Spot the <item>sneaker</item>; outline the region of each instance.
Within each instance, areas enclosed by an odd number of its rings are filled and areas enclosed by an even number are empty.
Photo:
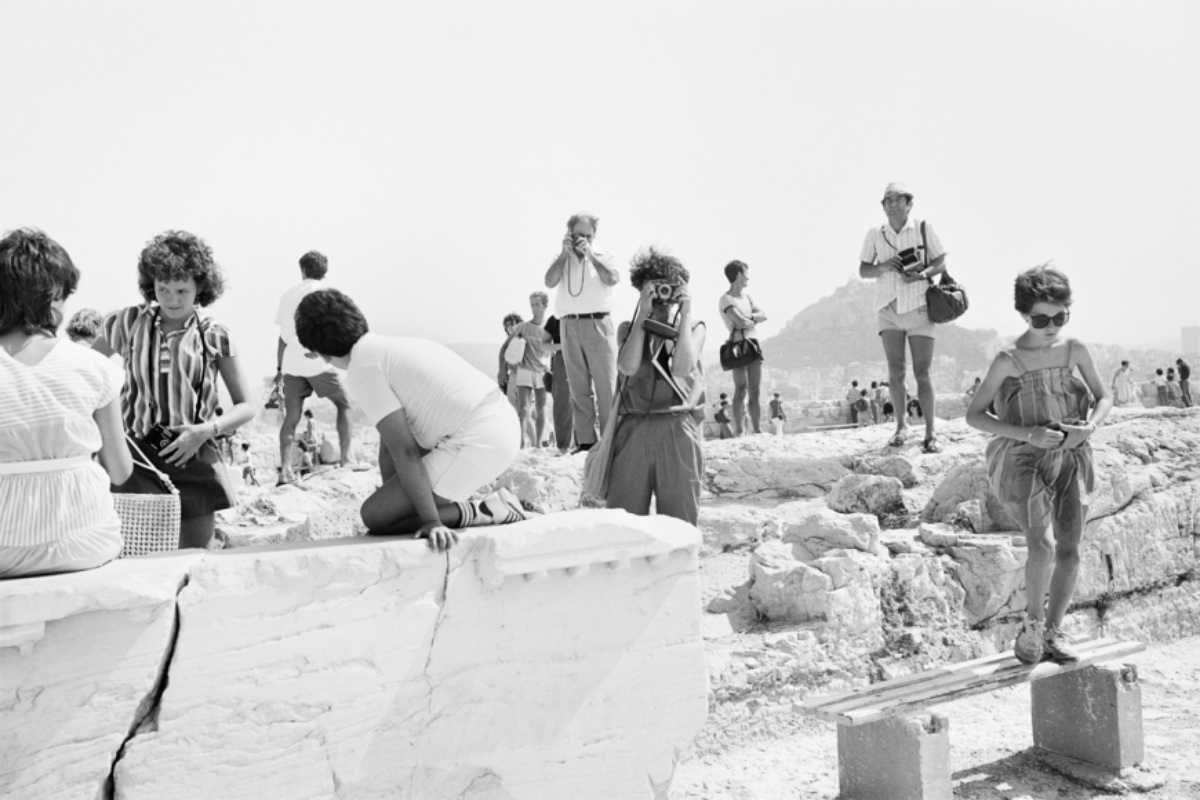
[[[1047,657],[1057,663],[1068,663],[1080,660],[1078,653],[1072,646],[1074,639],[1062,631],[1058,625],[1050,625],[1045,628],[1043,640],[1043,648]]]
[[[1043,644],[1046,632],[1042,621],[1027,616],[1024,621],[1015,641],[1014,648],[1014,654],[1019,661],[1026,664],[1036,664],[1043,660],[1044,653]]]
[[[492,517],[494,524],[507,524],[526,520],[536,515],[531,512],[525,510],[519,500],[507,489],[503,487],[483,498],[480,502],[482,509]]]

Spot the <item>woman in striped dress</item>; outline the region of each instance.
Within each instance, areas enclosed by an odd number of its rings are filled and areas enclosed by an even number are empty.
[[[22,229],[0,239],[0,578],[88,569],[115,559],[122,547],[120,525],[109,490],[109,482],[120,483],[129,477],[133,465],[122,435],[118,399],[120,376],[100,355],[57,337],[64,302],[78,283],[79,274],[65,250],[41,231]],[[99,464],[91,457],[98,452]]]
[[[1015,283],[1015,305],[1028,326],[1011,350],[999,352],[971,401],[966,418],[969,425],[996,435],[985,450],[991,488],[1023,528],[1029,548],[1025,572],[1027,614],[1015,642],[1015,656],[1027,664],[1048,658],[1063,663],[1077,658],[1060,627],[1078,578],[1078,547],[1086,521],[1089,497],[1094,485],[1093,457],[1088,439],[1112,408],[1112,397],[1097,372],[1085,344],[1059,335],[1070,317],[1071,287],[1066,275],[1045,265],[1021,273]],[[1089,420],[1090,392],[1097,402]],[[988,410],[994,399],[995,414]]]
[[[138,262],[138,287],[146,303],[113,312],[104,319],[100,336],[92,346],[106,356],[119,352],[124,358],[125,380],[121,395],[124,426],[147,458],[179,488],[181,503],[180,548],[206,547],[214,533],[215,512],[232,506],[235,500],[234,488],[215,445],[217,438],[234,431],[253,418],[249,385],[239,367],[237,352],[226,327],[198,313],[196,308],[209,306],[223,294],[223,277],[205,241],[185,231],[167,231],[148,243]],[[114,488],[114,492],[153,493],[158,487],[137,471],[129,482]],[[218,376],[225,384],[233,404],[223,415],[217,416]]]

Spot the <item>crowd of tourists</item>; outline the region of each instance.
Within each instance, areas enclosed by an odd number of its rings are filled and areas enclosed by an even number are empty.
[[[284,413],[279,433],[280,483],[293,482],[297,425],[301,452],[317,450],[309,396],[328,398],[336,409],[338,448],[324,456],[348,468],[367,469],[353,458],[350,408],[357,407],[379,434],[380,486],[362,503],[361,518],[371,534],[415,536],[439,551],[454,546],[461,528],[523,521],[533,513],[505,488],[479,497],[526,446],[586,453],[584,487],[611,507],[642,515],[655,511],[697,524],[704,463],[705,391],[701,358],[708,332],[691,301],[689,268],[657,247],[642,250],[631,260],[628,279],[639,295],[628,321],[614,325],[614,289],[622,277],[612,256],[594,248],[599,218],[583,213],[573,215],[543,281],[555,298],[540,289],[529,294],[530,318],[507,314],[495,380],[446,347],[423,339],[377,335],[351,297],[324,284],[329,260],[316,250],[300,257],[300,280],[279,302],[276,389]],[[225,464],[242,465],[244,479],[256,482],[248,444],[232,436],[256,415],[238,349],[227,328],[205,312],[225,291],[224,277],[207,242],[183,230],[155,236],[139,254],[136,281],[143,302],[103,314],[84,310],[67,322],[68,344],[58,338],[63,306],[81,279],[65,249],[40,230],[20,229],[0,240],[0,577],[88,569],[115,559],[123,545],[114,495],[155,492],[153,475],[165,473],[180,492],[179,547],[206,547],[213,536],[215,514],[237,500]],[[967,423],[994,435],[985,452],[993,490],[1020,519],[1030,550],[1026,571],[1028,609],[1015,652],[1023,661],[1073,657],[1060,626],[1076,582],[1079,543],[1094,475],[1088,439],[1116,402],[1127,402],[1133,386],[1127,362],[1108,385],[1099,379],[1086,345],[1060,335],[1070,319],[1072,291],[1066,274],[1046,264],[1019,275],[1013,302],[1027,328],[968,391]],[[859,274],[875,282],[873,305],[889,378],[861,387],[853,380],[845,395],[855,424],[893,422],[890,447],[903,446],[910,427],[923,423],[922,450],[937,454],[936,400],[929,372],[938,331],[926,293],[945,268],[946,251],[930,222],[912,217],[913,193],[893,182],[883,194],[884,225],[869,228],[860,253]],[[749,294],[749,265],[734,259],[722,268],[729,285],[716,306],[725,331],[720,363],[733,376],[733,402],[723,393],[713,412],[722,438],[761,432],[762,350],[756,329],[768,316]],[[1188,365],[1181,359],[1159,376],[1163,404],[1191,405]],[[779,392],[767,404],[772,431],[782,434],[787,415]],[[905,386],[909,353],[918,391],[911,397]],[[547,428],[547,397],[553,397],[554,416]],[[221,385],[230,401],[218,407]]]

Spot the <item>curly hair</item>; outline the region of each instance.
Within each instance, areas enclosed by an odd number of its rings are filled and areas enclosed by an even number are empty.
[[[598,232],[598,217],[592,214],[584,212],[580,212],[572,215],[568,220],[567,225],[568,231],[573,232],[575,224],[581,220],[589,222],[593,229],[593,233]]]
[[[510,324],[519,324],[523,322],[523,318],[516,312],[509,312],[503,319],[503,325],[506,326]]]
[[[41,331],[54,336],[62,322],[61,313],[53,307],[53,303],[67,298],[75,291],[80,275],[65,249],[42,231],[32,228],[22,228],[8,233],[0,243],[0,333],[6,333],[16,328],[31,336]]]
[[[328,269],[328,261],[327,257],[318,251],[313,250],[304,254],[299,260],[300,267],[305,278],[319,280],[324,278]]]
[[[199,237],[186,231],[169,230],[160,234],[150,241],[140,254],[138,265],[138,285],[143,298],[148,302],[155,301],[155,282],[186,281],[189,277],[195,280],[197,292],[195,304],[204,307],[210,305],[220,297],[224,290],[224,281],[220,267],[214,261],[211,248]]]
[[[733,260],[724,267],[724,273],[729,283],[733,283],[737,279],[739,275],[747,269],[747,265],[743,262],[739,260]]]
[[[78,311],[71,317],[66,326],[66,333],[73,342],[82,339],[90,341],[99,335],[102,318],[97,310],[84,308]]]
[[[1046,302],[1068,307],[1072,304],[1072,294],[1069,279],[1065,274],[1054,268],[1048,262],[1021,273],[1015,280],[1014,293],[1014,306],[1019,313],[1028,314],[1037,302]]]
[[[331,357],[343,357],[349,354],[353,347],[369,330],[366,319],[352,299],[336,289],[320,289],[305,296],[299,304],[295,313],[295,325],[298,339],[304,348],[319,355]]]
[[[633,286],[640,291],[647,281],[687,284],[690,279],[690,274],[680,260],[653,247],[649,247],[637,253],[631,260],[630,278]]]

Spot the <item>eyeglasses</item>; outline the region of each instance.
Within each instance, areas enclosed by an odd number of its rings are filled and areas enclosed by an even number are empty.
[[[1066,324],[1070,318],[1070,314],[1069,310],[1065,310],[1056,315],[1052,316],[1037,314],[1029,314],[1028,317],[1033,328],[1038,329],[1044,329],[1051,323],[1060,328]]]

